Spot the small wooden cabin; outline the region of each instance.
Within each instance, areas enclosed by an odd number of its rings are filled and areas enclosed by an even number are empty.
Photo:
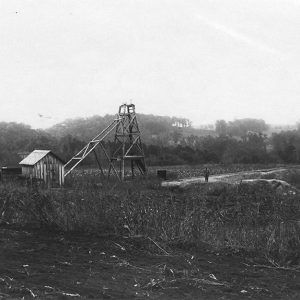
[[[22,168],[22,175],[28,178],[33,179],[33,178],[39,180],[44,181],[47,186],[52,187],[62,186],[64,182],[64,163],[62,159],[61,159],[50,150],[35,150],[32,152],[19,163]]]

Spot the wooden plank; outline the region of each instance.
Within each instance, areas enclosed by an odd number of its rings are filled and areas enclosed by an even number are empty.
[[[43,162],[39,161],[39,178],[42,179],[43,179],[42,176],[42,163]]]
[[[45,159],[44,158],[40,161],[41,173],[41,179],[45,182],[46,182],[45,177],[45,170],[44,165]]]
[[[45,161],[41,160],[41,180],[42,178],[44,182],[45,181],[44,176],[44,162]]]
[[[60,182],[60,186],[62,186],[62,165],[63,164],[59,163],[59,172]]]

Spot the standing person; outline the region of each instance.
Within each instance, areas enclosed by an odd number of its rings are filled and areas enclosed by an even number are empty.
[[[206,167],[204,171],[205,182],[208,182],[209,177],[210,173],[209,169]]]

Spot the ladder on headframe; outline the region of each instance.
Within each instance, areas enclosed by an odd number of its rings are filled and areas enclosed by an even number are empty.
[[[102,175],[104,175],[104,171],[98,158],[96,148],[99,145],[103,151],[105,157],[109,163],[108,178],[112,172],[116,175],[119,180],[124,180],[125,176],[125,162],[130,161],[132,176],[134,176],[134,165],[136,165],[141,174],[146,174],[146,168],[139,128],[135,112],[135,105],[131,104],[124,104],[119,107],[118,117],[108,126],[90,141],[75,155],[64,165],[65,169],[68,169],[64,176],[69,174],[92,152],[94,153],[97,163]],[[103,141],[115,128],[114,147],[111,157],[105,148]],[[119,174],[116,168],[116,164],[119,163]]]

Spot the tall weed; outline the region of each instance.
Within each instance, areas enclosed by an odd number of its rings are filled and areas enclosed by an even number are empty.
[[[22,225],[45,226],[56,230],[100,233],[127,234],[133,235],[142,234],[168,243],[173,242],[182,242],[198,244],[206,242],[219,249],[230,247],[234,249],[243,249],[251,251],[259,251],[264,254],[282,261],[296,259],[300,246],[300,209],[299,194],[280,193],[267,186],[227,185],[209,184],[192,186],[184,190],[168,190],[160,187],[159,182],[153,179],[145,180],[141,179],[131,182],[118,183],[110,181],[100,184],[93,178],[85,177],[77,180],[76,184],[67,188],[52,190],[22,187],[17,185],[0,185],[0,209],[3,208],[0,217],[0,221]]]

